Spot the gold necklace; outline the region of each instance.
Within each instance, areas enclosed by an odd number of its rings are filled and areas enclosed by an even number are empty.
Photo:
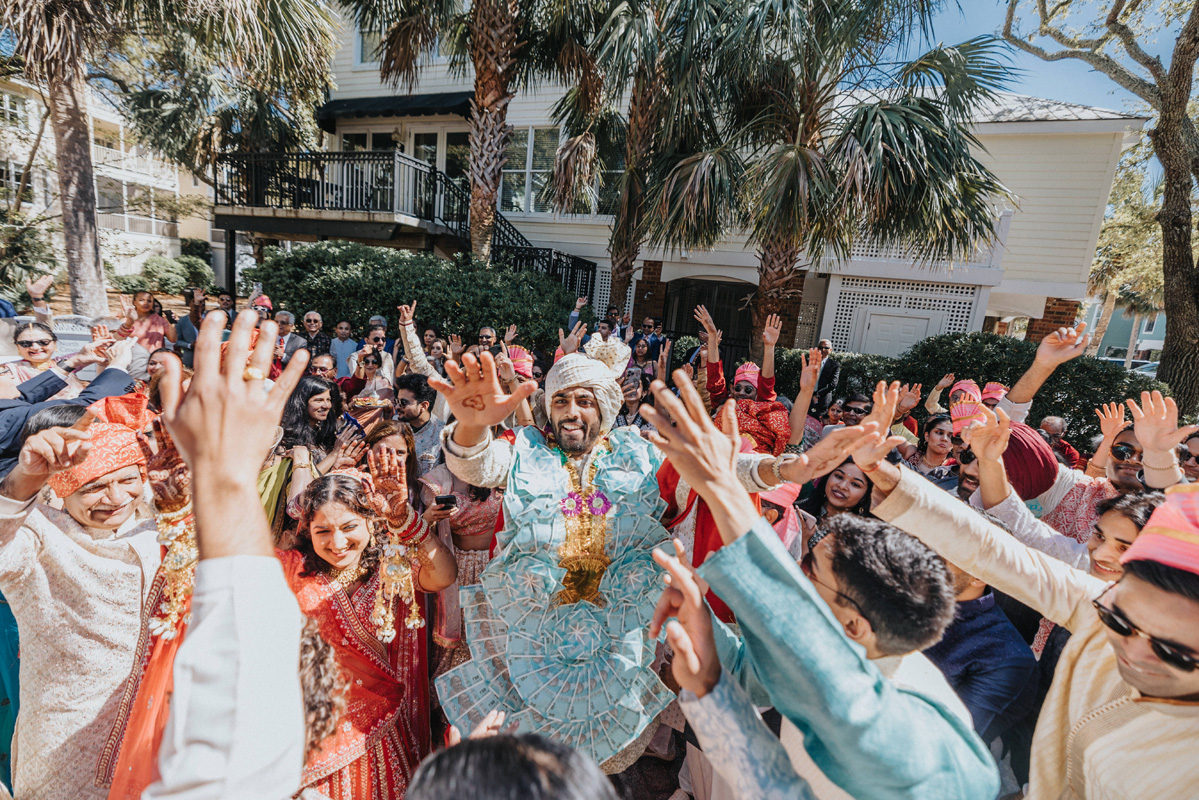
[[[330,584],[344,590],[362,578],[369,571],[366,567],[359,565],[354,567],[345,569],[334,569],[331,576],[328,579]]]
[[[606,437],[599,442],[589,465],[587,485],[584,489],[579,471],[574,462],[564,456],[570,490],[560,501],[560,510],[564,518],[566,536],[558,551],[559,565],[568,572],[561,580],[563,588],[555,594],[552,605],[557,606],[586,601],[603,608],[607,602],[598,588],[611,560],[606,554],[607,516],[613,504],[595,485],[600,458],[612,449]]]

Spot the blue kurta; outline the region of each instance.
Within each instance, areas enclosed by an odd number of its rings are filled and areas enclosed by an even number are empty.
[[[674,697],[651,669],[656,644],[644,634],[661,593],[660,572],[651,555],[653,548],[667,544],[670,536],[659,520],[665,508],[656,478],[664,456],[633,429],[618,429],[609,434],[610,452],[598,444],[594,451],[597,467],[594,485],[613,504],[606,516],[605,554],[611,561],[600,584],[603,606],[584,601],[554,606],[554,595],[563,588],[559,549],[567,537],[561,502],[571,488],[564,454],[548,447],[541,433],[530,427],[518,431],[504,498],[505,529],[497,534],[500,553],[484,570],[481,584],[463,587],[460,596],[465,618],[464,634],[473,659],[437,679],[438,695],[450,721],[464,731],[473,728],[493,707],[507,712],[507,723],[519,723],[519,732],[542,734],[584,751],[602,763],[632,743]]]

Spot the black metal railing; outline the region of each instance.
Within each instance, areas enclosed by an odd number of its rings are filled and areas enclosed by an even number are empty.
[[[221,155],[218,160],[216,195],[218,204],[244,207],[402,213],[443,227],[467,249],[470,241],[470,193],[465,187],[429,164],[396,151],[317,151],[292,153],[250,153]],[[493,252],[497,265],[518,271],[531,270],[553,275],[578,296],[591,297],[596,284],[596,263],[550,248],[534,247],[509,220],[497,211],[493,236]]]
[[[557,278],[577,297],[591,297],[595,287],[597,266],[595,262],[550,248],[527,246],[496,245],[493,249],[493,264],[517,271],[531,270],[544,273]]]

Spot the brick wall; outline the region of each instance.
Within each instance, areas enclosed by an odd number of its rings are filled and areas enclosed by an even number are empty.
[[[1039,342],[1048,334],[1061,327],[1070,327],[1074,325],[1079,315],[1081,305],[1080,301],[1057,298],[1047,298],[1043,315],[1040,319],[1030,319],[1025,336],[1026,341]]]
[[[636,330],[640,330],[640,321],[647,316],[658,318],[662,317],[665,309],[666,291],[666,284],[661,281],[662,267],[662,261],[643,261],[640,273],[632,290],[634,294],[632,319]]]

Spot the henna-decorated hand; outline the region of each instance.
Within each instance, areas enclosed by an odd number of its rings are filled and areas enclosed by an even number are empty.
[[[370,500],[373,510],[390,524],[399,525],[405,520],[408,512],[408,491],[404,461],[393,448],[383,448],[377,455],[375,451],[368,452],[368,465],[373,484]]]
[[[154,424],[154,434],[157,445],[157,451],[151,448],[147,440],[139,437],[139,443],[147,459],[147,472],[156,508],[159,513],[171,513],[179,510],[190,501],[192,481],[190,470],[160,419],[155,419]]]

